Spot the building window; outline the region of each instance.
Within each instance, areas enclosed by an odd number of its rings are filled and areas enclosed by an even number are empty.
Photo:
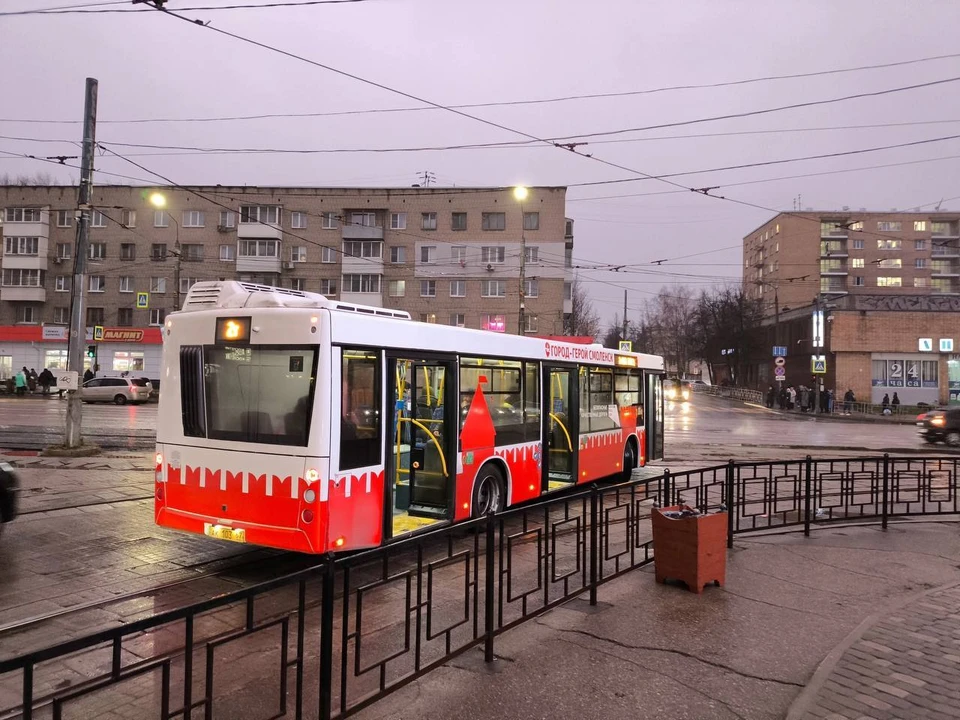
[[[884,259],[879,261],[878,266],[881,268],[902,268],[902,259],[898,258],[891,258],[889,259]]]
[[[350,212],[350,224],[354,226],[371,227],[378,227],[375,213],[369,212]]]
[[[40,208],[6,208],[5,221],[9,223],[18,222],[31,223],[41,222],[41,212]]]
[[[105,292],[105,277],[95,275],[89,277],[89,281],[88,288],[89,292],[94,293]]]
[[[159,228],[165,228],[169,226],[169,221],[166,212],[161,210],[154,211],[154,227]]]
[[[218,227],[224,229],[234,228],[236,223],[236,217],[233,211],[222,210],[220,211]]]
[[[422,230],[437,230],[437,213],[433,212],[426,212],[422,214],[422,221],[421,226]]]
[[[321,215],[321,227],[324,229],[337,229],[338,225],[337,215],[331,212],[323,212]]]
[[[877,287],[902,287],[902,278],[894,276],[881,276],[877,278]]]
[[[436,280],[420,280],[420,297],[436,297]]]
[[[405,294],[405,280],[391,280],[388,285],[388,292],[390,297],[403,297]]]
[[[437,317],[435,313],[420,313],[420,322],[435,324],[437,321]]]
[[[857,286],[864,286],[865,284],[864,280],[865,280],[863,276],[855,276],[854,279],[854,285]]]
[[[201,244],[184,244],[181,248],[181,256],[183,261],[188,262],[204,262],[204,246]]]
[[[125,209],[121,211],[120,218],[120,225],[124,228],[136,228],[136,211]]]
[[[878,231],[893,232],[900,232],[902,227],[901,221],[878,221],[877,226]]]
[[[397,246],[390,248],[390,263],[395,264],[402,264],[406,262],[405,257],[405,247]]]
[[[877,248],[881,250],[885,250],[900,249],[901,245],[901,240],[897,239],[877,239]]]
[[[450,315],[450,325],[456,327],[465,327],[465,314],[459,313],[455,313]]]
[[[256,205],[252,206],[241,206],[240,211],[240,224],[264,224],[279,225],[280,221],[280,206],[272,205]]]
[[[133,324],[133,308],[118,308],[117,315],[117,325],[123,327],[131,327]]]
[[[17,307],[16,318],[16,322],[19,324],[36,324],[36,315],[35,308],[30,305],[21,305]]]
[[[106,256],[106,243],[91,243],[88,248],[88,255],[89,259],[97,261],[104,260]]]
[[[407,213],[403,212],[401,213],[391,213],[390,228],[392,230],[405,230],[407,225]]]
[[[66,228],[72,226],[73,215],[73,211],[65,210],[58,210],[57,212],[56,221],[57,227]]]
[[[849,231],[863,231],[863,221],[856,221],[849,224]]]
[[[927,267],[927,262],[926,258],[915,258],[915,268],[922,269]]]
[[[307,258],[307,250],[305,246],[297,246],[291,248],[291,252],[290,256],[291,262],[306,262]]]
[[[342,282],[342,291],[346,293],[381,293],[381,276],[377,274],[344,274]]]
[[[931,231],[932,235],[941,236],[947,236],[956,235],[955,227],[955,223],[947,222],[931,222]]]
[[[383,243],[380,241],[344,241],[343,246],[343,255],[350,257],[376,259],[382,259]]]
[[[6,237],[4,245],[4,255],[11,255],[36,256],[39,254],[39,237]]]
[[[525,263],[539,263],[539,246],[527,246],[525,249]]]
[[[863,258],[851,258],[851,268],[865,268],[865,262]],[[823,262],[821,260],[821,265]]]
[[[529,279],[525,281],[525,297],[530,298],[539,298],[539,283],[537,279]]]
[[[525,317],[525,324],[524,331],[528,333],[534,333],[538,332],[538,316],[536,315],[527,314]]]
[[[182,212],[182,226],[185,228],[200,228],[204,227],[205,218],[203,212],[198,210],[187,210]]]
[[[280,243],[276,240],[240,240],[238,244],[238,256],[245,257],[269,257],[276,258],[280,256]]]
[[[500,231],[505,230],[505,213],[501,212],[490,212],[488,213],[482,213],[482,221],[481,226],[483,231]]]
[[[452,280],[450,283],[450,297],[466,297],[466,280]]]
[[[420,262],[426,264],[433,264],[436,260],[436,246],[420,246]]]
[[[320,293],[325,296],[331,296],[336,294],[336,290],[335,281],[330,279],[320,279]]]
[[[23,287],[41,287],[41,271],[38,269],[3,269],[2,283],[4,286]]]
[[[70,292],[72,285],[72,277],[60,275],[55,278],[55,292]]]
[[[453,212],[451,216],[451,229],[454,231],[463,231],[467,230],[467,212]]]
[[[167,244],[152,244],[151,249],[151,260],[157,262],[166,261],[167,257]]]
[[[860,239],[854,239],[852,242],[852,248],[855,249],[864,249],[864,240]]]
[[[297,211],[291,213],[291,227],[294,229],[303,229],[307,228],[307,217],[306,213]]]
[[[231,261],[235,260],[236,254],[236,247],[231,244],[227,245],[219,245],[219,257],[220,261]]]
[[[124,276],[119,278],[119,292],[124,293],[133,293],[133,278],[129,276]]]
[[[914,232],[925,232],[927,228],[926,225],[927,225],[926,221],[914,221],[913,226],[914,224]]]
[[[914,241],[914,246],[915,250],[922,251],[927,249],[927,241],[924,239],[919,239]]]
[[[539,230],[539,212],[524,212],[523,217],[523,230]]]
[[[327,247],[321,247],[321,263],[330,264],[336,263],[337,261],[335,248]]]
[[[120,260],[131,261],[136,259],[136,245],[133,243],[121,243],[120,248]]]
[[[166,293],[166,278],[158,277],[152,277],[150,281],[150,292],[155,293]]]
[[[451,246],[451,259],[455,262],[457,262],[464,266],[467,259],[467,250],[466,246]]]
[[[482,288],[481,297],[506,297],[506,283],[501,280],[484,280],[481,284]]]
[[[290,280],[290,286],[292,290],[302,291],[306,291],[306,280],[303,278],[294,278]]]
[[[572,300],[573,287],[571,282],[564,282],[564,299],[569,301]]]
[[[481,246],[481,259],[482,263],[493,264],[502,264],[505,260],[505,248],[501,246]]]
[[[98,228],[102,228],[106,227],[107,223],[107,218],[103,212],[98,210],[93,210],[91,213],[91,227]]]
[[[53,320],[54,324],[59,324],[64,325],[69,323],[69,307],[55,307],[54,309]]]
[[[181,277],[179,281],[179,290],[181,294],[185,294],[189,293],[191,287],[199,281],[199,278],[187,277]]]
[[[150,310],[150,317],[149,324],[152,326],[162,326],[165,320],[166,310],[162,308],[154,308]]]
[[[929,278],[924,278],[918,277],[914,279],[914,288],[925,288],[929,287]]]
[[[86,314],[86,323],[88,326],[93,325],[103,325],[105,316],[104,308],[100,307],[88,307]]]
[[[61,260],[68,260],[72,258],[72,243],[57,243],[57,258]]]
[[[481,321],[481,328],[484,330],[503,333],[506,329],[505,324],[505,316],[503,315],[483,314]]]

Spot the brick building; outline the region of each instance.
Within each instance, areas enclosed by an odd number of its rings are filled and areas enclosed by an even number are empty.
[[[230,278],[310,291],[351,302],[406,310],[419,320],[512,333],[519,332],[521,287],[521,248],[525,248],[525,333],[562,335],[570,305],[573,222],[565,217],[565,187],[535,187],[521,203],[510,188],[433,188],[359,189],[355,188],[163,187],[95,186],[85,293],[87,327],[156,329],[197,280]],[[0,375],[19,365],[57,367],[64,361],[75,238],[76,188],[0,186],[4,242],[0,291]],[[159,363],[159,350],[120,343],[107,347],[113,356],[97,356],[103,372]],[[164,196],[164,210],[151,203],[155,192]],[[137,296],[149,292],[147,307],[138,307]]]
[[[785,383],[812,385],[812,355],[823,356],[826,361],[825,386],[841,395],[851,387],[859,400],[878,403],[895,392],[903,404],[933,404],[960,403],[960,213],[940,212],[811,212],[779,214],[747,235],[743,241],[744,285],[752,296],[764,301],[764,345],[787,347]],[[755,385],[763,388],[775,382],[772,352],[770,357],[756,358]]]

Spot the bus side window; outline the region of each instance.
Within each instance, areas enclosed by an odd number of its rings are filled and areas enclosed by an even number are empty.
[[[540,398],[539,394],[540,374],[540,367],[538,363],[525,363],[524,394],[524,435],[527,442],[539,440],[540,436]]]
[[[361,350],[349,350],[344,348],[342,352],[341,385],[340,451],[339,468],[345,470],[381,464],[381,451],[382,423],[379,405],[381,401],[380,382],[380,359],[378,353]]]

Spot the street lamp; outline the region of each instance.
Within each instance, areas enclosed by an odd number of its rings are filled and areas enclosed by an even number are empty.
[[[528,197],[529,193],[527,188],[523,186],[518,186],[513,189],[513,194],[519,205],[521,213],[521,244],[520,261],[519,284],[519,323],[518,332],[521,336],[525,335],[525,321],[526,317],[525,308],[525,262],[526,258],[525,225],[523,207],[523,201]]]
[[[181,251],[179,238],[180,224],[168,211],[165,216],[173,221],[176,227],[175,247],[173,253],[175,260],[175,278],[174,276],[175,294],[174,311],[179,311],[180,293]],[[161,192],[153,192],[150,197],[150,203],[155,207],[159,209],[166,209],[167,202],[166,198]]]

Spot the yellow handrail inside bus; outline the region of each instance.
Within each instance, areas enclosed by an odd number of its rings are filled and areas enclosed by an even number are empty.
[[[431,401],[431,390],[429,377],[428,372],[428,368],[425,366],[423,366],[424,383],[426,391],[426,403],[429,408]]]
[[[558,416],[550,412],[549,417],[557,423],[561,428],[563,432],[566,437],[568,444],[568,448],[571,453],[572,451],[572,441],[569,433],[563,423],[558,417]]]
[[[435,435],[421,421],[410,418],[400,418],[400,422],[408,422],[413,424],[427,433],[431,441],[437,449],[440,456],[443,472],[445,477],[449,477],[444,453]]]

